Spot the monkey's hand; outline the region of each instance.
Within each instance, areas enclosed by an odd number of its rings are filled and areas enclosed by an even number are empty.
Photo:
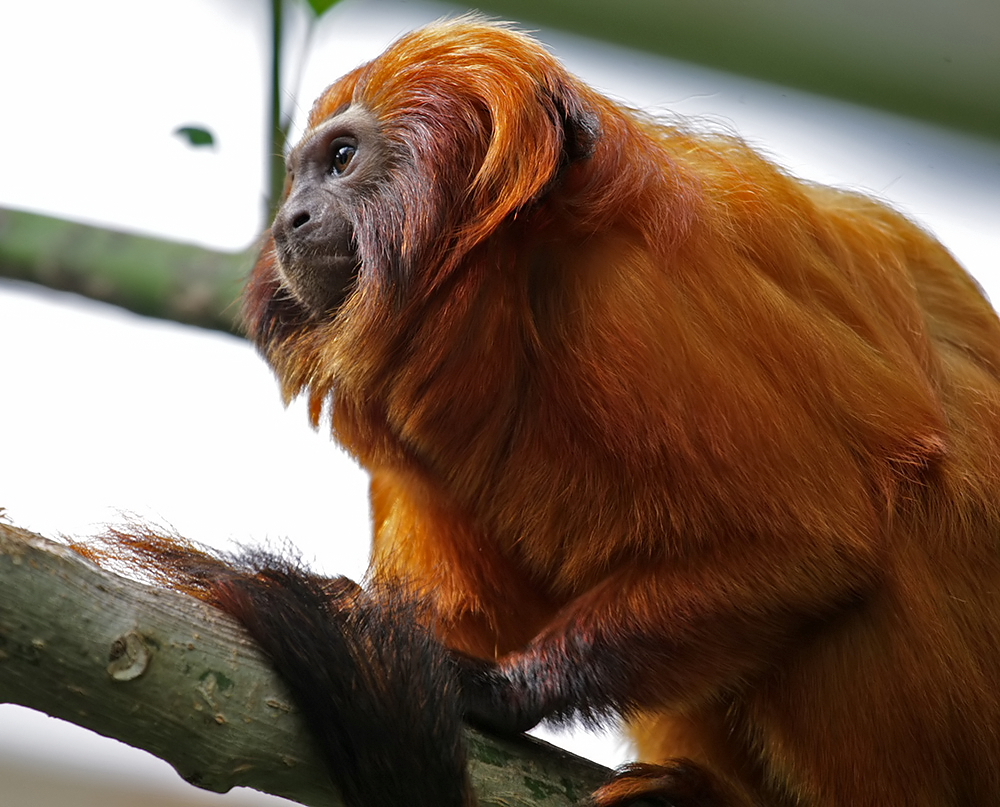
[[[542,703],[536,695],[538,687],[518,685],[501,663],[454,652],[454,660],[458,670],[461,687],[461,702],[466,722],[478,728],[502,734],[514,734],[526,731],[548,716],[548,705]]]

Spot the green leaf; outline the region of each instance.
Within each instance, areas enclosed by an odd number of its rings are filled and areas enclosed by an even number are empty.
[[[308,4],[312,9],[316,16],[320,17],[331,8],[337,4],[340,0],[308,0]]]
[[[211,147],[215,145],[215,137],[208,129],[196,126],[181,126],[174,130],[174,134],[187,141],[189,145],[196,147]]]

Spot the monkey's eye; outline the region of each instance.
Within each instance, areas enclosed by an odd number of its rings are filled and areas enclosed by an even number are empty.
[[[333,144],[331,156],[331,173],[337,175],[343,174],[347,170],[357,151],[357,147],[354,144],[342,141],[337,141]]]

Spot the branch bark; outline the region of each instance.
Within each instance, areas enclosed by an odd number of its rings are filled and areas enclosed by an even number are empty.
[[[0,522],[0,701],[28,706],[146,750],[170,762],[187,782],[220,793],[240,784],[317,807],[339,807],[342,803],[332,786],[285,688],[240,628],[227,617],[192,598],[125,579],[93,565],[62,544]],[[471,776],[483,805],[562,807],[579,803],[610,774],[608,770],[531,738],[497,739],[469,730]]]

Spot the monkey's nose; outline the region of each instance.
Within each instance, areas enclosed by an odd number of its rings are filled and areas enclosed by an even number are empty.
[[[272,228],[272,233],[278,242],[287,242],[319,236],[318,226],[323,218],[307,205],[297,204],[280,209],[276,216]]]

